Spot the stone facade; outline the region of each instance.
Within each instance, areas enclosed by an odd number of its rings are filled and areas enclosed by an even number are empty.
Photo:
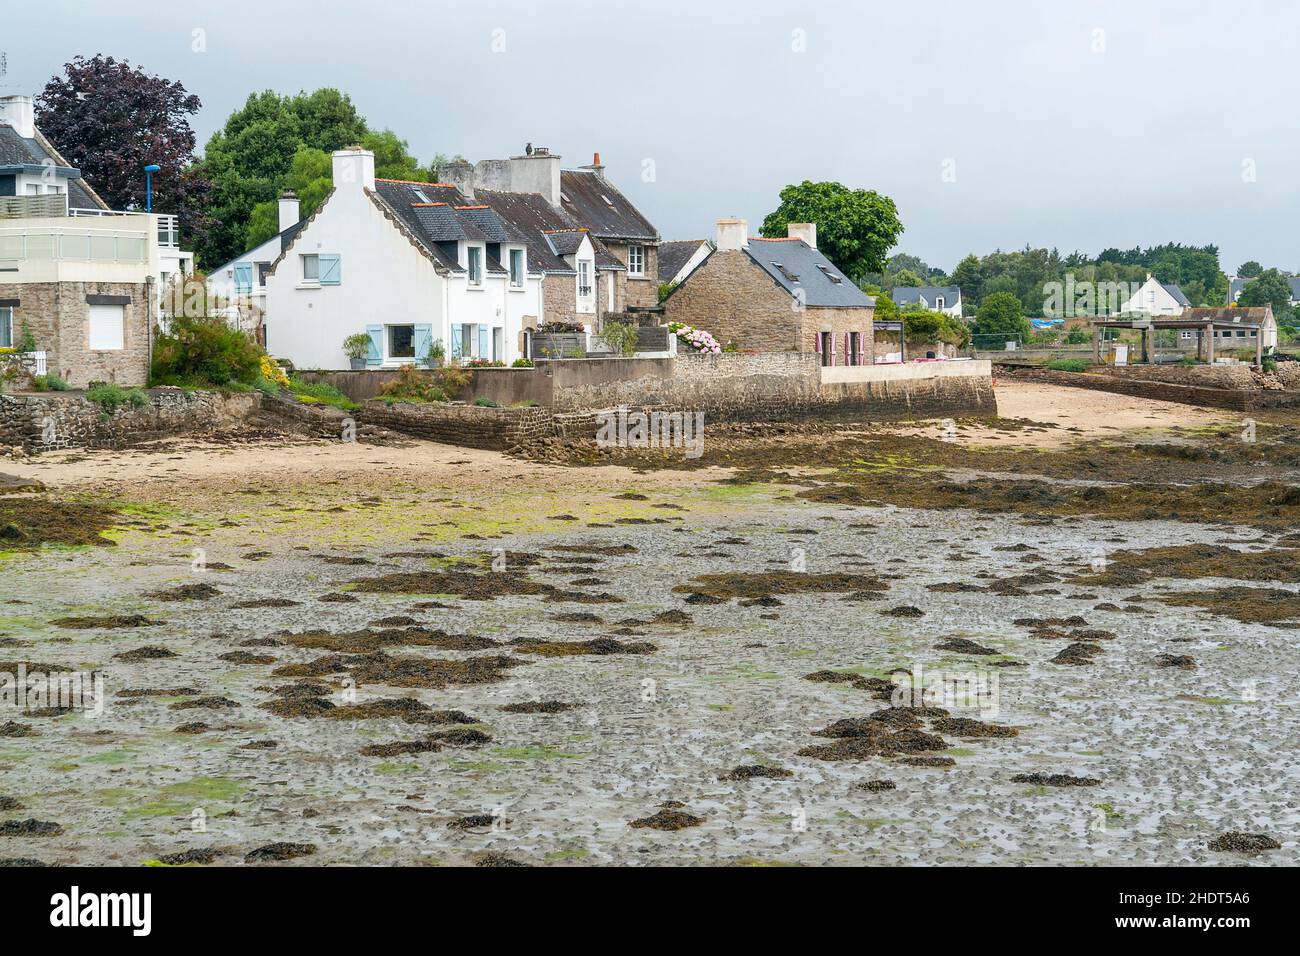
[[[80,282],[12,284],[0,287],[0,299],[18,303],[14,308],[14,335],[25,324],[35,338],[37,349],[46,351],[48,371],[60,376],[73,388],[83,388],[95,381],[113,382],[123,386],[141,386],[147,383],[150,358],[153,296],[147,283]],[[124,318],[124,347],[119,350],[90,350],[89,345],[90,300],[95,297],[122,302]]]
[[[860,347],[868,357],[872,354],[872,309],[863,307],[822,308],[800,308],[798,301],[778,286],[743,250],[715,251],[665,301],[665,321],[680,322],[710,332],[721,344],[733,343],[743,351],[768,352],[798,351],[816,354],[818,334],[831,333],[836,365],[847,364],[843,351],[843,333],[861,332]]]
[[[543,281],[543,315],[546,322],[576,322],[591,321],[592,315],[580,316],[576,309],[576,276],[561,274],[547,274]]]
[[[551,411],[538,407],[514,408],[493,408],[465,405],[394,403],[373,400],[364,403],[360,415],[367,424],[445,444],[499,451],[518,446],[550,432]]]
[[[623,311],[629,307],[648,307],[658,304],[658,248],[656,243],[645,242],[640,244],[643,250],[644,271],[642,276],[633,276],[627,273],[616,273],[616,295],[614,304],[602,303],[598,308],[601,314]],[[602,240],[609,250],[625,267],[628,263],[628,244],[610,240]],[[622,288],[617,288],[621,280]]]
[[[167,388],[147,391],[148,401],[143,407],[123,406],[110,414],[100,405],[73,393],[39,393],[0,395],[0,444],[21,445],[28,453],[72,447],[120,448],[166,436],[215,430],[240,421],[260,406],[262,395],[258,392],[227,395],[208,391],[187,392],[180,389]]]

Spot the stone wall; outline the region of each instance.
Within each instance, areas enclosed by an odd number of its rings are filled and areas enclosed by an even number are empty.
[[[553,275],[547,274],[543,280],[543,315],[546,322],[568,322],[593,321],[594,315],[578,316],[576,309],[576,276],[561,274]]]
[[[1257,387],[1255,375],[1250,366],[1243,364],[1231,365],[1200,365],[1194,366],[1162,365],[1110,366],[1096,368],[1098,373],[1114,377],[1141,381],[1162,382],[1181,385],[1236,389]]]
[[[209,391],[187,392],[178,389],[166,388],[147,391],[148,404],[142,407],[122,406],[111,414],[79,393],[26,393],[0,396],[0,443],[21,446],[30,453],[71,447],[118,448],[176,434],[207,432],[226,427],[245,418],[260,406],[262,395],[256,392],[227,395]]]
[[[616,304],[606,303],[601,313],[609,311],[623,311],[632,306],[652,306],[658,303],[658,247],[652,243],[642,243],[644,266],[644,275],[639,277],[625,273],[617,273],[616,284],[623,287],[616,290]],[[605,245],[614,256],[626,267],[628,260],[628,244],[605,240]]]
[[[72,388],[83,388],[93,381],[113,382],[125,386],[143,386],[148,380],[152,299],[150,287],[143,283],[80,282],[30,283],[3,286],[0,295],[9,304],[15,301],[13,322],[16,336],[24,323],[34,336],[38,350],[47,352],[47,371],[61,376]],[[124,348],[120,350],[92,350],[88,347],[90,299],[96,297],[124,300]]]
[[[399,403],[390,404],[377,400],[364,403],[359,415],[367,424],[441,443],[491,450],[504,450],[526,443],[552,431],[551,412],[543,408],[488,408],[470,405]]]
[[[1247,411],[1275,408],[1300,407],[1300,392],[1284,388],[1267,389],[1257,388],[1221,388],[1144,380],[1106,374],[1061,372],[1043,368],[999,367],[999,374],[1022,379],[1109,392],[1148,399],[1208,407]]]

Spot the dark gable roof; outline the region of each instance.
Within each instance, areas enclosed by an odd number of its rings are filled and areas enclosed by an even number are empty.
[[[810,247],[801,239],[768,239],[751,238],[745,251],[780,287],[793,296],[802,289],[804,304],[809,307],[874,307],[874,298],[867,295],[842,273],[819,251]]]
[[[0,166],[41,166],[48,160],[53,161],[57,167],[67,170],[74,169],[37,129],[35,137],[29,139],[20,136],[12,126],[0,122]],[[107,204],[102,201],[84,179],[79,177],[66,179],[69,209],[108,209]]]
[[[586,235],[594,248],[594,260],[597,271],[625,271],[626,267],[610,252],[598,238],[583,227],[565,210],[554,206],[539,194],[475,189],[476,201],[487,204],[510,227],[522,234],[528,244],[530,267],[549,272],[573,273],[574,269],[561,257],[574,254],[581,243],[581,236]]]
[[[703,244],[707,244],[707,240],[662,241],[658,247],[658,266],[659,278],[661,282],[670,282]]]
[[[1162,287],[1173,297],[1176,303],[1186,308],[1191,306],[1191,304],[1177,284],[1169,284],[1161,283]]]
[[[897,305],[902,306],[920,304],[922,297],[928,306],[933,307],[939,296],[943,296],[945,300],[945,308],[952,308],[960,298],[960,290],[957,285],[943,287],[898,287],[892,290],[891,295],[892,301]]]
[[[564,211],[598,238],[605,240],[654,242],[659,240],[658,232],[627,198],[603,177],[590,170],[561,170],[561,201]]]

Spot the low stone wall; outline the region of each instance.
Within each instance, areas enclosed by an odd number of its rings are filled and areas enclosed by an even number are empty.
[[[1189,386],[1216,388],[1243,389],[1256,388],[1257,384],[1251,367],[1245,364],[1229,365],[1206,365],[1186,366],[1170,364],[1163,365],[1107,366],[1104,370],[1098,369],[1099,374],[1131,380],[1157,382]]]
[[[387,402],[375,400],[364,403],[358,415],[367,423],[393,431],[441,443],[491,450],[507,450],[553,431],[551,411],[540,407],[514,408],[491,408],[469,405]]]
[[[262,395],[258,392],[228,395],[207,391],[186,392],[179,389],[166,388],[146,391],[149,403],[142,407],[122,406],[110,414],[97,403],[87,400],[82,392],[23,393],[0,396],[0,443],[22,446],[29,453],[72,447],[117,448],[172,435],[212,431],[241,421],[260,406]]]
[[[1300,407],[1300,392],[1287,389],[1264,389],[1258,388],[1234,389],[1187,385],[1094,373],[1075,373],[1041,369],[1000,369],[1001,373],[1020,379],[1045,382],[1064,386],[1085,388],[1148,399],[1240,411],[1250,411],[1274,408]]]

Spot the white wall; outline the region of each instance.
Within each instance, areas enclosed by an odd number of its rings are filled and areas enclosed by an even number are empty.
[[[341,343],[348,335],[365,332],[368,325],[401,324],[432,324],[435,336],[447,341],[443,282],[430,261],[377,207],[358,182],[336,189],[310,223],[303,229],[267,280],[266,319],[267,350],[274,356],[287,358],[300,368],[345,369],[350,365]],[[340,255],[340,283],[336,285],[312,285],[302,280],[301,255],[323,253]]]

